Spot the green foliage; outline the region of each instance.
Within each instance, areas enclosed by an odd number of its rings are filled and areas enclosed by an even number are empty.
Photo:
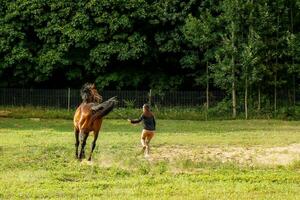
[[[135,100],[124,100],[125,106],[127,108],[131,108],[132,110],[135,106]]]
[[[228,119],[230,118],[231,106],[231,101],[229,101],[225,99],[224,100],[220,102],[215,106],[209,109],[209,115],[210,117],[214,116],[218,117],[223,116],[223,119]]]
[[[232,93],[232,84],[236,85],[235,89],[239,99],[246,88],[252,89],[249,93],[249,98],[258,99],[258,90],[267,94],[270,102],[275,101],[276,91],[288,88],[293,91],[294,105],[296,100],[296,90],[299,86],[300,68],[300,35],[299,30],[300,20],[300,9],[299,2],[295,0],[284,1],[280,0],[274,1],[266,0],[258,1],[226,0],[222,1],[208,0],[199,1],[161,0],[156,1],[136,0],[123,1],[117,0],[106,0],[99,2],[95,0],[81,1],[38,0],[30,1],[0,1],[0,87],[79,87],[85,82],[95,82],[100,89],[154,89],[162,93],[168,90],[182,89],[195,90],[204,89],[209,83],[214,90],[223,90],[228,92],[227,99]]]

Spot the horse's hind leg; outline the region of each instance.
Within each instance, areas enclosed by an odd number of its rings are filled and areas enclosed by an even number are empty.
[[[84,150],[86,143],[86,141],[88,137],[89,133],[87,132],[88,133],[84,132],[80,132],[79,134],[80,138],[81,149],[80,150],[78,158],[81,160],[81,159],[85,157],[85,150]]]
[[[75,136],[75,158],[78,158],[78,153],[79,139],[79,130],[77,129],[74,130]]]
[[[89,156],[88,161],[91,161],[93,151],[94,151],[96,144],[96,143],[98,136],[99,132],[94,132],[94,139],[91,145],[91,151]]]

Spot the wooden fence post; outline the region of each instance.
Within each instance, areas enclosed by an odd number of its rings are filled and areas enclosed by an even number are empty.
[[[70,111],[70,88],[68,88],[67,99],[67,103],[68,111]]]
[[[149,90],[148,102],[151,107],[152,99],[152,89]]]

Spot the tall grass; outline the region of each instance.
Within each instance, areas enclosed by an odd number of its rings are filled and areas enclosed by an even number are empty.
[[[152,109],[156,117],[160,119],[181,120],[228,120],[232,119],[230,107],[225,107],[222,103],[222,105],[211,108],[207,111],[204,107],[195,107],[189,108],[175,107],[171,108],[163,107],[153,107]],[[56,119],[72,119],[75,112],[75,108],[69,110],[65,109],[52,108],[36,107],[27,106],[23,107],[8,107],[0,106],[0,117],[25,118],[33,118]],[[295,120],[300,120],[300,106],[296,107],[290,108],[280,108],[276,114],[263,110],[259,111],[251,109],[249,111],[249,119],[272,119]],[[129,107],[127,108],[117,108],[106,117],[110,119],[119,119],[136,118],[140,116],[142,109]],[[236,119],[244,119],[244,113],[240,111]]]

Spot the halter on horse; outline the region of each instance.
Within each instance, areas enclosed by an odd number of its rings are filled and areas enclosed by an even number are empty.
[[[73,121],[74,123],[74,129],[76,142],[75,145],[75,156],[80,160],[85,157],[85,153],[84,149],[86,144],[86,141],[89,135],[89,132],[93,131],[94,139],[92,143],[91,150],[88,160],[90,161],[93,153],[101,126],[104,115],[105,116],[112,111],[117,102],[116,96],[102,103],[102,96],[98,93],[94,84],[86,83],[82,88],[80,92],[83,101],[80,105],[76,110]],[[79,144],[82,146],[78,154],[78,151]]]

